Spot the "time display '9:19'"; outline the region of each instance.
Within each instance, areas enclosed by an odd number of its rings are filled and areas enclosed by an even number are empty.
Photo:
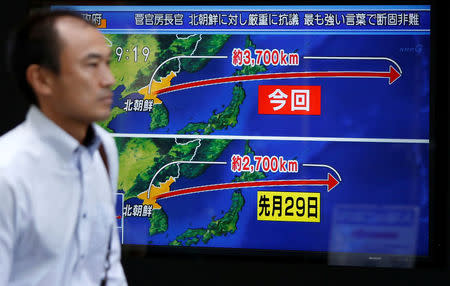
[[[150,50],[147,46],[144,46],[140,51],[137,45],[132,50],[132,51],[134,55],[134,62],[138,62],[138,58],[141,52],[144,57],[144,62],[146,62],[147,61],[149,56]],[[125,49],[125,53],[124,54],[124,50],[122,47],[118,46],[115,51],[116,55],[118,56],[117,60],[119,63],[122,59],[124,55],[125,56],[125,60],[129,60],[131,58],[126,54],[129,53],[129,49]]]

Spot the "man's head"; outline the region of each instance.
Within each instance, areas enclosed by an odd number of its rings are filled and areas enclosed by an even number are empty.
[[[102,34],[91,24],[87,22],[76,13],[65,11],[46,11],[33,15],[16,33],[11,41],[9,57],[12,74],[19,83],[19,87],[26,95],[30,102],[38,105],[47,116],[58,123],[77,123],[88,124],[92,122],[105,119],[109,116],[112,99],[111,87],[115,82],[109,68],[111,53]]]

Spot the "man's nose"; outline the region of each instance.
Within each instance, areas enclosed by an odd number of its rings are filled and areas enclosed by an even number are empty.
[[[113,75],[109,66],[107,65],[105,65],[105,67],[102,72],[101,77],[101,82],[102,86],[106,87],[110,87],[115,84],[115,79]]]

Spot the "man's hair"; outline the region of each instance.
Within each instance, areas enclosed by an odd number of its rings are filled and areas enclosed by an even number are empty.
[[[37,64],[50,70],[59,75],[60,68],[59,57],[62,47],[62,43],[55,27],[57,20],[62,17],[73,17],[91,25],[91,23],[86,21],[81,15],[73,11],[59,10],[41,10],[32,14],[24,23],[11,33],[8,40],[7,55],[7,62],[8,70],[10,74],[16,82],[19,88],[24,94],[26,98],[30,103],[38,105],[38,100],[32,88],[26,78],[26,71],[29,66],[33,64]]]

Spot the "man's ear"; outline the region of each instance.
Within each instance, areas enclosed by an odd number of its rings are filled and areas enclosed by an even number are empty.
[[[28,82],[38,97],[43,96],[51,96],[52,94],[54,80],[54,76],[52,72],[48,69],[40,66],[36,64],[33,64],[27,67],[26,74],[26,78]]]

